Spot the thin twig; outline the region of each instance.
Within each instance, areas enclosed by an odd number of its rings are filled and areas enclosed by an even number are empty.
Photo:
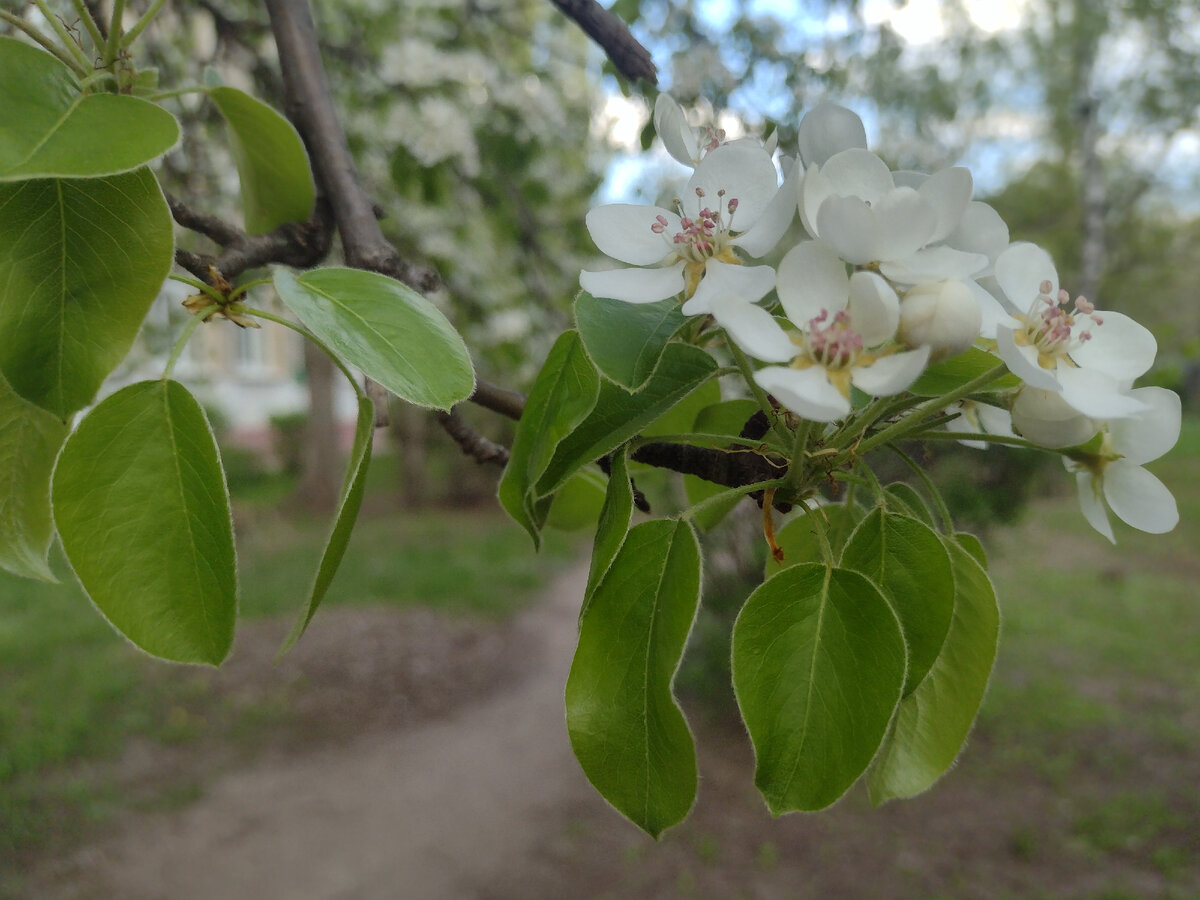
[[[624,21],[594,0],[551,0],[562,12],[578,24],[583,31],[603,49],[619,72],[631,81],[645,80],[652,85],[657,85],[657,71],[649,51],[633,37]]]
[[[509,457],[509,449],[481,435],[468,425],[454,408],[448,412],[436,411],[434,415],[445,431],[458,443],[464,454],[473,458],[480,464],[493,464],[502,468],[507,464]]]

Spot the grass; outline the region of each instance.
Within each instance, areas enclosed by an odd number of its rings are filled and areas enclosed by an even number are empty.
[[[67,769],[115,755],[132,735],[163,744],[193,741],[205,728],[185,712],[205,688],[202,680],[154,677],[162,664],[150,660],[114,632],[90,604],[60,558],[53,561],[63,583],[53,585],[19,579],[0,572],[0,870],[52,837],[67,841],[114,800],[103,795],[104,787],[60,778]],[[574,554],[575,542],[551,533],[541,554],[534,554],[527,535],[497,512],[430,510],[415,515],[391,514],[362,518],[324,605],[425,606],[452,613],[498,618],[508,615],[532,598],[558,563]],[[294,615],[306,597],[329,526],[327,521],[281,516],[258,500],[239,507],[240,618]],[[228,738],[252,744],[260,733],[286,715],[286,710],[250,708],[232,724]],[[320,629],[320,613],[311,627]]]

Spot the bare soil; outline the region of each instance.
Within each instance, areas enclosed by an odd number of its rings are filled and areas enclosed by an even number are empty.
[[[826,813],[771,819],[753,788],[753,756],[737,720],[692,708],[702,776],[698,803],[688,821],[655,843],[609,808],[587,784],[569,750],[561,702],[586,570],[577,567],[554,584],[543,600],[506,626],[449,620],[424,612],[327,611],[295,653],[274,669],[270,662],[286,622],[243,630],[233,661],[205,684],[234,711],[275,699],[290,709],[263,744],[233,753],[194,739],[169,750],[136,746],[117,763],[120,781],[131,793],[186,776],[196,780],[198,797],[177,809],[123,814],[69,855],[41,863],[28,882],[27,896],[41,898],[380,900],[387,898],[799,898],[1200,897],[1200,829],[1195,786],[1200,776],[1194,749],[1132,746],[1122,750],[1145,763],[1130,771],[1127,786],[1084,769],[1057,781],[1024,767],[1007,748],[978,732],[958,768],[922,798],[873,810],[857,789]],[[1157,856],[1138,844],[1098,851],[1071,831],[1082,803],[1115,792],[1143,790],[1159,786],[1178,815],[1156,832]]]

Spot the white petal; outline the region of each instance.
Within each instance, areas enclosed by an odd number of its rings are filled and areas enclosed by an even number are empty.
[[[988,204],[978,201],[972,201],[968,206],[958,227],[945,240],[949,246],[968,252],[985,254],[993,263],[1009,244],[1009,228],[998,213]]]
[[[800,156],[806,166],[812,164],[824,165],[829,158],[842,150],[854,148],[866,149],[867,145],[865,129],[861,119],[852,111],[839,105],[822,102],[805,114],[800,123],[798,131]]]
[[[682,306],[682,312],[686,315],[706,314],[712,311],[711,304],[715,297],[727,295],[746,303],[755,303],[775,287],[776,273],[770,266],[756,266],[750,267],[727,263],[713,259],[706,262],[704,275],[692,297]]]
[[[1040,446],[1053,449],[1065,448],[1083,444],[1095,435],[1100,426],[1096,421],[1081,413],[1065,401],[1059,392],[1030,387],[1026,385],[1019,392],[1012,405],[1011,422],[1014,429],[1022,436]]]
[[[1115,420],[1109,426],[1113,451],[1123,455],[1127,461],[1135,465],[1140,465],[1158,458],[1174,447],[1178,440],[1181,428],[1181,402],[1178,395],[1165,388],[1150,386],[1131,390],[1130,395],[1148,406],[1147,410],[1127,418]]]
[[[819,422],[833,422],[850,412],[850,402],[831,384],[823,367],[814,365],[803,370],[774,366],[764,368],[755,373],[755,380],[780,403],[802,417]]]
[[[977,423],[971,420],[963,409],[957,405],[945,409],[947,413],[957,412],[960,414],[944,423],[946,430],[955,433],[973,433],[984,429],[977,427]],[[985,450],[990,446],[985,441],[970,439],[962,439],[959,443],[972,449]]]
[[[654,117],[655,129],[668,152],[674,159],[690,167],[694,167],[699,159],[699,150],[694,131],[687,121],[685,113],[676,101],[667,93],[660,93],[655,101]]]
[[[716,210],[733,198],[739,202],[733,218],[733,231],[748,230],[764,212],[777,191],[779,182],[778,175],[770,155],[757,142],[739,141],[721,146],[708,153],[698,165],[686,188],[682,201],[685,208],[698,210],[707,207]],[[699,187],[704,193],[703,198],[697,198],[696,191]],[[720,190],[725,192],[723,197],[719,196]]]
[[[848,300],[849,282],[844,262],[826,245],[816,240],[799,244],[787,253],[781,261],[778,270],[776,289],[781,303],[790,320],[799,327],[806,329],[810,320],[825,310],[833,314],[845,308]]]
[[[905,390],[922,373],[928,361],[930,348],[926,346],[911,351],[903,352],[880,358],[871,365],[852,368],[852,383],[864,392],[873,396],[890,396]]]
[[[921,281],[951,279],[966,279],[985,269],[988,264],[988,258],[981,254],[964,252],[947,246],[938,246],[919,250],[903,258],[881,263],[880,272],[890,279],[903,284],[915,284]]]
[[[937,213],[924,197],[912,189],[904,187],[885,194],[871,207],[878,220],[882,243],[877,259],[882,260],[896,260],[912,255],[929,241],[937,222]]]
[[[1040,286],[1045,280],[1051,283],[1050,296],[1055,296],[1059,289],[1058,276],[1052,259],[1046,251],[1032,243],[1016,243],[1000,254],[995,263],[995,276],[1002,289],[1016,309],[1023,314],[1029,310],[1040,293]]]
[[[1083,471],[1076,474],[1077,489],[1081,510],[1087,522],[1099,533],[1115,544],[1115,538],[1102,500],[1098,491],[1098,484],[1090,472]]]
[[[771,314],[761,307],[725,295],[714,299],[711,311],[717,322],[740,348],[755,358],[768,362],[783,363],[791,361],[798,353],[798,348]]]
[[[678,294],[684,290],[683,262],[671,267],[647,269],[639,268],[617,269],[593,272],[584,270],[580,274],[580,286],[586,291],[596,297],[615,299],[633,303],[655,302]]]
[[[798,192],[798,206],[802,224],[809,235],[815,239],[819,236],[816,221],[821,204],[834,193],[832,185],[821,173],[816,164],[807,167],[802,174]]]
[[[1131,382],[1149,369],[1153,363],[1157,352],[1157,343],[1152,333],[1138,322],[1120,313],[1106,311],[1101,314],[1103,324],[1087,326],[1085,322],[1077,323],[1076,329],[1081,328],[1081,323],[1092,336],[1071,352],[1071,358],[1081,366],[1103,372],[1116,379]]]
[[[891,173],[886,164],[876,155],[864,149],[853,148],[842,151],[832,156],[820,168],[821,174],[827,179],[834,194],[844,196],[852,196],[873,204],[895,188]]]
[[[1108,464],[1104,470],[1103,485],[1104,496],[1113,512],[1121,519],[1133,527],[1144,532],[1158,534],[1170,531],[1178,524],[1179,517],[1176,501],[1171,493],[1156,476],[1140,466],[1119,461]]]
[[[1001,436],[1015,436],[1012,425],[1012,418],[1008,410],[983,403],[977,403],[975,409],[976,414],[984,431],[990,434]]]
[[[762,214],[752,226],[734,239],[732,243],[742,248],[753,257],[762,257],[772,250],[789,228],[796,214],[799,187],[803,171],[798,162],[785,168],[786,174],[784,181]]]
[[[918,191],[925,200],[930,203],[937,216],[936,225],[932,235],[928,238],[930,242],[942,240],[952,233],[959,225],[971,200],[973,181],[968,169],[961,167],[952,167],[935,173],[920,184]]]
[[[1031,346],[1015,344],[1014,329],[1004,324],[999,324],[996,328],[997,351],[1012,373],[1030,386],[1060,392],[1061,388],[1054,374],[1039,365],[1037,350]]]
[[[860,265],[878,261],[884,241],[878,220],[867,203],[855,197],[831,195],[821,205],[816,218],[816,225],[822,241],[826,242],[836,253],[849,263]]]
[[[1115,419],[1133,415],[1146,410],[1148,406],[1124,390],[1122,384],[1102,373],[1094,370],[1078,368],[1060,363],[1056,370],[1056,376],[1065,401],[1080,412],[1094,419]]]
[[[999,300],[973,280],[964,281],[979,305],[981,312],[981,324],[980,333],[982,337],[992,339],[996,338],[996,330],[998,325],[1003,324],[1011,329],[1019,327],[1019,323],[1012,317]]]
[[[661,261],[673,252],[671,238],[682,230],[678,214],[657,207],[628,204],[609,204],[591,209],[586,215],[585,223],[599,250],[612,258],[633,265],[651,265]],[[650,228],[661,214],[668,222],[664,233],[656,234]]]
[[[851,276],[849,284],[849,297],[848,310],[852,328],[862,336],[864,347],[874,347],[892,338],[896,333],[900,316],[900,302],[895,292],[883,278],[872,272],[858,271]]]

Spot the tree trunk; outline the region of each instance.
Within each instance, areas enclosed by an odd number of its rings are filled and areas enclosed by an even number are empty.
[[[311,513],[326,514],[335,511],[342,478],[337,423],[334,405],[334,366],[329,358],[309,341],[304,341],[304,356],[309,397],[309,415],[304,438],[303,467],[297,491],[297,497],[301,505]]]

